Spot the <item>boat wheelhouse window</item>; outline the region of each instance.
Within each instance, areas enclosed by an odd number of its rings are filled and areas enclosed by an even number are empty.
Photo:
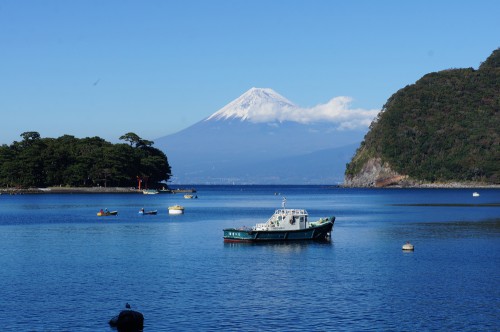
[[[304,218],[302,215],[300,218],[300,222],[304,222]]]

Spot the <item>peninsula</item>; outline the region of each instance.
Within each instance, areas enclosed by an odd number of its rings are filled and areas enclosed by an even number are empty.
[[[499,187],[500,180],[500,49],[496,49],[476,71],[472,68],[462,69],[453,69],[427,74],[414,84],[404,87],[390,97],[375,121],[371,124],[370,129],[351,161],[346,166],[344,187],[388,187],[392,186],[417,187]]]
[[[133,133],[128,133],[120,137],[125,143],[112,144],[99,137],[95,137],[79,139],[69,135],[65,135],[58,138],[42,138],[39,133],[34,131],[21,133],[22,140],[8,145],[0,145],[0,188],[7,188],[13,190],[32,188],[46,188],[53,187],[53,190],[63,191],[67,188],[77,188],[82,191],[102,192],[108,190],[117,191],[117,189],[106,189],[112,187],[135,188],[153,188],[165,186],[171,175],[171,170],[166,155],[160,150],[152,147],[153,142],[141,138]],[[40,189],[32,189],[33,192]]]

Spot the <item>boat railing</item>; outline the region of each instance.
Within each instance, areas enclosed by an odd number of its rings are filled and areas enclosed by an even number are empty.
[[[277,209],[275,212],[275,216],[276,214],[283,215],[306,215],[308,214],[306,210],[304,209]]]
[[[254,226],[254,230],[260,230],[265,229],[269,227],[269,220],[268,223],[259,223]]]

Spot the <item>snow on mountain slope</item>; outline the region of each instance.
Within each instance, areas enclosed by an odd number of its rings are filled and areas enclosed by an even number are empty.
[[[205,121],[216,120],[240,119],[241,121],[262,122],[281,121],[286,120],[288,113],[299,108],[284,97],[277,93],[273,90],[268,88],[252,88],[238,98],[231,102],[215,113],[208,117]]]

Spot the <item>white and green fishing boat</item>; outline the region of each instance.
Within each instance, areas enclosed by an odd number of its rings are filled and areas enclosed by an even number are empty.
[[[313,222],[309,222],[307,210],[301,209],[286,209],[284,200],[282,209],[277,209],[267,222],[257,224],[253,227],[229,228],[223,230],[225,242],[264,242],[279,241],[277,242],[311,240],[322,241],[329,240],[331,236],[331,232],[334,224],[335,218],[334,216],[322,218]]]

